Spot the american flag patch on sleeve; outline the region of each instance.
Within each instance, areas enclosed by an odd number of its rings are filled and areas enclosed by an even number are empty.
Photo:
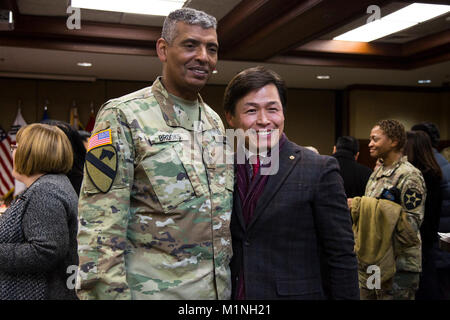
[[[105,145],[112,144],[111,133],[111,129],[109,129],[98,132],[92,136],[91,137],[88,142],[88,146],[87,151],[89,151],[94,148],[100,146]]]

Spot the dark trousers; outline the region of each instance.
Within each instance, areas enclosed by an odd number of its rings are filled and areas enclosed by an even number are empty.
[[[450,268],[438,268],[437,271],[437,275],[439,286],[439,298],[442,300],[450,300]]]
[[[422,258],[422,272],[420,276],[419,288],[416,294],[416,300],[439,300],[440,298],[439,285],[438,280],[438,276],[435,264],[435,257],[431,249],[426,251],[424,250]]]

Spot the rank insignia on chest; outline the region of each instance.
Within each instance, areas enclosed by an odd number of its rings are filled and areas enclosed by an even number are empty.
[[[422,203],[422,199],[423,197],[421,193],[417,190],[413,189],[408,189],[405,193],[403,197],[403,202],[407,210],[412,210],[416,208]]]
[[[88,175],[95,187],[104,193],[107,193],[110,189],[114,181],[117,171],[117,153],[115,147],[112,145],[104,145],[91,149],[86,155],[86,162],[85,164]]]

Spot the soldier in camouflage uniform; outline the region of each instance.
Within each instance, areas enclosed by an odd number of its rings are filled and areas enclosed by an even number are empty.
[[[419,229],[423,219],[426,189],[423,177],[420,171],[410,164],[401,152],[406,140],[406,134],[403,125],[395,120],[382,120],[375,125],[370,134],[369,152],[372,157],[382,159],[383,164],[373,172],[366,186],[365,196],[370,197],[388,199],[401,205],[407,214],[408,220],[420,239]],[[396,271],[392,283],[392,288],[384,288],[380,290],[361,288],[361,299],[404,299],[413,300],[419,283],[419,277],[421,270],[421,244],[405,249],[405,250],[396,257]],[[367,270],[360,270],[361,273]]]
[[[77,280],[77,293],[80,299],[229,299],[231,287],[229,265],[232,252],[229,228],[234,177],[232,161],[226,161],[227,154],[223,124],[218,115],[204,103],[198,93],[206,83],[216,64],[218,49],[215,18],[196,10],[184,8],[173,12],[166,18],[161,38],[157,42],[158,55],[163,64],[163,76],[156,79],[152,86],[107,102],[100,110],[89,144],[79,205],[79,233],[78,238],[80,263]]]

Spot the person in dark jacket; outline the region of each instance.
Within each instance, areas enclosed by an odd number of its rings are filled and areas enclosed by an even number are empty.
[[[233,255],[231,263],[232,299],[294,299],[309,300],[332,299],[359,299],[357,261],[354,249],[354,237],[351,226],[351,219],[337,161],[334,157],[319,155],[290,141],[283,132],[284,124],[284,110],[286,106],[286,88],[282,79],[274,72],[260,66],[242,71],[231,80],[225,91],[224,107],[228,124],[237,130],[238,140],[234,202],[230,225],[232,237]],[[238,133],[244,131],[248,134],[243,140]]]
[[[344,188],[348,199],[351,198],[364,195],[367,182],[372,172],[370,168],[357,162],[359,154],[359,145],[358,140],[351,136],[343,136],[338,138],[336,144],[333,149],[333,156],[338,160],[340,168],[340,172],[344,182]]]
[[[441,169],[442,173],[441,187],[442,193],[442,202],[439,226],[439,232],[446,233],[450,233],[450,164],[437,150],[438,145],[439,147],[440,135],[439,130],[435,124],[430,122],[423,122],[412,126],[411,131],[424,131],[430,137],[435,158]],[[436,265],[441,295],[441,299],[450,300],[450,253],[444,251],[440,249],[437,240],[434,245],[434,249],[436,252]]]
[[[77,196],[66,174],[72,168],[72,149],[68,139],[59,127],[37,123],[20,128],[16,138],[17,144],[11,146],[13,157],[13,176],[26,185],[26,189],[16,198],[4,214],[0,216],[0,299],[5,300],[76,299],[74,284],[69,282],[67,270],[76,270],[78,263],[76,234],[78,229],[77,212]]]
[[[69,140],[71,144],[73,153],[73,162],[72,167],[67,174],[67,178],[68,177],[78,196],[80,193],[80,189],[82,184],[84,164],[86,155],[86,149],[83,138],[80,134],[78,130],[74,129],[69,123],[61,121],[55,120],[46,120],[41,123],[53,125],[58,127],[65,133]]]
[[[420,232],[422,243],[422,271],[418,290],[416,293],[416,300],[435,300],[439,299],[439,289],[437,273],[435,263],[435,253],[432,246],[438,241],[438,232],[442,199],[442,191],[440,187],[441,184],[442,174],[440,167],[434,157],[430,138],[424,131],[409,131],[407,134],[407,142],[405,146],[404,153],[407,157],[409,162],[421,171],[425,181],[427,192],[425,206],[424,218],[420,228]]]

